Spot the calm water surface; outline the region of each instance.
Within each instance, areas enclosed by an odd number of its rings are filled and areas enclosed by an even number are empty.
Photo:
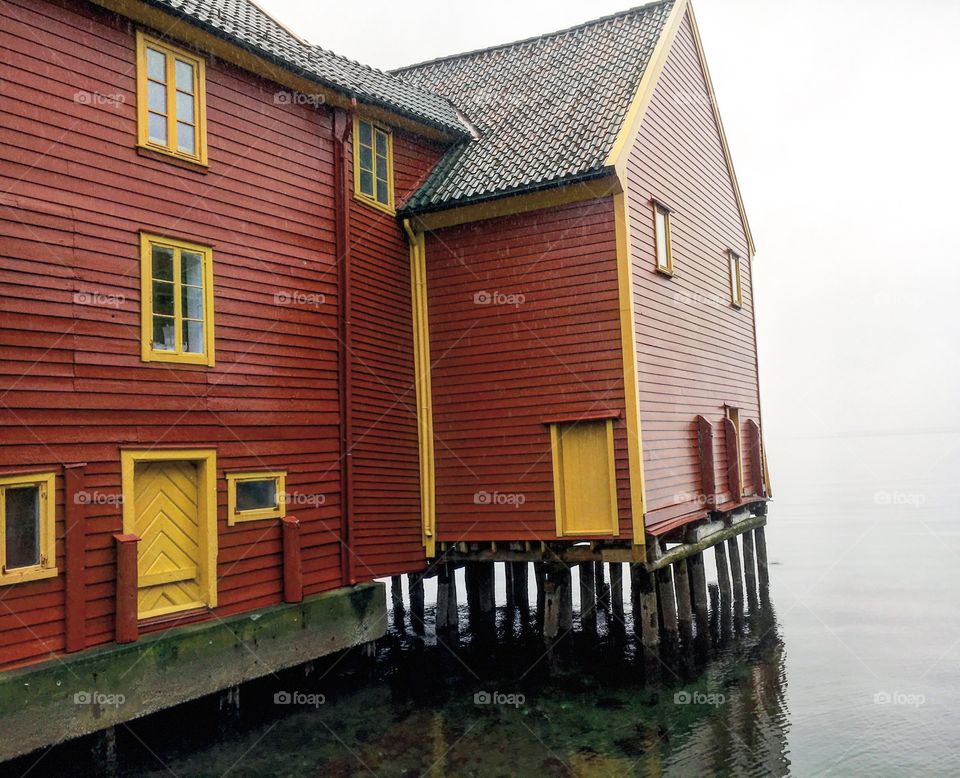
[[[712,643],[707,651],[654,665],[636,654],[629,606],[623,622],[601,612],[599,639],[576,631],[562,641],[563,652],[553,668],[543,657],[532,612],[527,623],[500,610],[493,645],[462,629],[463,643],[414,638],[393,627],[376,661],[350,656],[334,665],[318,663],[311,673],[296,670],[242,689],[243,723],[224,739],[203,731],[217,713],[147,720],[122,737],[128,775],[433,776],[800,775],[940,776],[960,774],[960,433],[844,439],[793,439],[772,454],[775,496],[767,532],[771,580],[770,601],[735,621],[732,614],[711,613]],[[323,704],[275,705],[277,690],[323,695]]]

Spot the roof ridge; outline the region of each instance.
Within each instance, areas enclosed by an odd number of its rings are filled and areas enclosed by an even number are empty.
[[[471,57],[490,52],[536,42],[541,40],[574,32],[590,26],[599,24],[623,17],[661,5],[670,4],[676,0],[651,0],[651,1],[617,12],[589,20],[558,30],[491,46],[443,56],[387,70],[386,74],[401,75],[405,72],[444,62]]]

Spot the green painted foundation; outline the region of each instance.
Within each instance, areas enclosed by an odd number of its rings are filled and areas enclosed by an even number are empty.
[[[0,719],[3,723],[3,736],[0,740],[0,762],[37,749],[102,730],[326,655],[382,638],[386,629],[386,597],[384,584],[369,583],[312,596],[297,604],[282,605],[144,636],[135,643],[120,645],[113,644],[55,658],[42,664],[0,674]]]

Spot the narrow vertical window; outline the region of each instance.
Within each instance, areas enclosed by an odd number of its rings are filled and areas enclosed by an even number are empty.
[[[355,193],[356,197],[380,209],[392,213],[394,209],[393,182],[393,162],[392,133],[387,129],[371,122],[358,119],[354,126],[354,151]]]
[[[740,308],[743,301],[742,290],[741,260],[740,256],[731,250],[729,254],[730,290],[731,298],[731,304],[735,307]]]
[[[141,232],[142,355],[143,361],[166,361],[208,365],[214,365],[213,343],[213,293],[212,250],[206,247]]]
[[[207,163],[205,128],[205,80],[203,60],[142,33],[137,33],[137,46],[138,144],[142,147],[204,165]]]
[[[669,275],[673,273],[670,215],[670,210],[661,204],[654,202],[654,222],[655,234],[656,268],[659,272]]]
[[[33,476],[16,476],[0,478],[0,585],[54,576],[57,572],[55,561],[55,477],[53,473]]]

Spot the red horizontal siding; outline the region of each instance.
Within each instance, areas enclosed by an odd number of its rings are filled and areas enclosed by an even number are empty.
[[[550,434],[546,419],[623,409],[623,378],[616,269],[616,248],[612,200],[604,199],[446,229],[426,236],[426,250],[435,440],[438,538],[443,541],[478,540],[539,540],[556,538]],[[629,533],[627,461],[623,424],[615,424],[622,535]],[[482,492],[523,495],[523,505],[476,504],[475,495]],[[477,293],[516,295],[515,304],[477,304]]]
[[[740,408],[744,437],[748,418],[760,422],[751,279],[747,242],[690,26],[686,20],[679,30],[629,158],[628,175],[638,358],[647,501],[647,526],[658,530],[704,513],[695,423],[698,414],[714,423],[717,482],[723,507],[735,504],[726,484],[726,447],[721,428],[725,404]],[[671,222],[674,275],[670,279],[655,271],[652,198],[672,207]],[[742,258],[743,306],[739,311],[730,305],[728,255],[731,248]],[[745,461],[744,483],[750,484],[749,461]]]

